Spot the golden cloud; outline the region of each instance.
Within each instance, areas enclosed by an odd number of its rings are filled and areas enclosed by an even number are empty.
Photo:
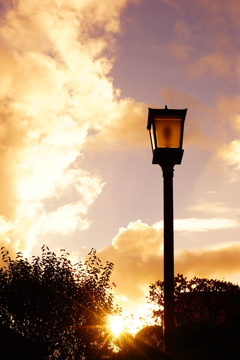
[[[113,240],[112,245],[105,247],[98,251],[98,255],[103,262],[107,260],[114,263],[114,268],[112,276],[112,280],[116,285],[114,292],[115,299],[118,304],[131,312],[135,310],[145,302],[145,297],[148,286],[155,277],[156,272],[159,270],[159,277],[162,273],[161,265],[162,261],[162,230],[154,227],[150,227],[139,220],[136,223],[131,222],[127,228],[121,228]]]
[[[240,224],[237,220],[233,219],[221,218],[213,218],[201,219],[193,218],[190,218],[186,219],[176,219],[174,222],[174,227],[175,231],[199,232],[203,232],[205,231],[222,229],[239,227],[240,225]],[[163,228],[163,222],[159,222],[153,225],[160,228]]]
[[[115,284],[114,291],[115,302],[122,306],[125,314],[133,313],[141,315],[142,306],[146,303],[146,298],[150,283],[163,278],[163,235],[162,228],[157,224],[150,226],[139,221],[131,222],[127,228],[121,228],[113,240],[111,246],[104,247],[98,251],[98,255],[103,262],[107,260],[114,262],[114,269],[112,275],[112,280]],[[175,256],[175,274],[182,273],[186,276],[191,277],[195,276],[204,277],[230,278],[240,272],[239,256],[240,254],[240,243],[229,243],[211,247],[198,249],[184,250],[179,250]],[[210,228],[214,229],[216,224],[212,224]],[[200,227],[198,231],[203,231]],[[220,221],[217,225],[220,226]]]
[[[239,262],[240,248],[240,243],[229,243],[216,246],[210,248],[206,248],[189,250],[182,250],[178,255],[176,259],[175,266],[175,273],[182,273],[188,276],[193,276],[223,279],[223,278],[230,279],[232,275],[239,274],[240,270]]]
[[[4,3],[1,10],[0,43],[1,66],[0,73],[0,176],[1,180],[0,193],[1,197],[0,212],[0,242],[13,252],[20,251],[30,252],[40,233],[58,232],[66,234],[77,229],[85,229],[91,223],[87,216],[88,208],[100,193],[104,184],[101,179],[79,169],[79,159],[91,138],[88,134],[90,129],[95,129],[100,143],[110,146],[124,140],[133,144],[142,145],[146,139],[141,134],[131,135],[136,128],[135,124],[142,118],[145,110],[144,106],[129,99],[119,101],[119,91],[113,88],[112,80],[108,75],[113,63],[114,51],[114,34],[120,31],[120,13],[129,0],[108,0],[101,2],[94,0],[63,0],[59,2],[52,0],[34,1],[20,0],[12,4]],[[66,192],[75,192],[76,196],[74,202],[67,200]],[[51,200],[54,205],[50,210],[47,205]],[[57,205],[56,199],[63,199]]]

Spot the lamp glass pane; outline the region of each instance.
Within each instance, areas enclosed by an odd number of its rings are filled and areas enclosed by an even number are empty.
[[[156,147],[154,136],[153,128],[151,127],[150,131],[150,135],[152,147],[153,151]]]
[[[155,118],[155,124],[157,140],[157,147],[164,148],[178,148],[180,147],[181,127],[181,119],[163,119]]]

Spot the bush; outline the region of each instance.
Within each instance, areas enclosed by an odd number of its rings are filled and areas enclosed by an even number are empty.
[[[58,257],[43,245],[41,258],[34,256],[31,263],[19,253],[14,261],[10,258],[6,250],[2,248],[2,257],[5,264],[4,268],[0,269],[0,314],[1,322],[0,331],[1,341],[5,341],[1,348],[1,359],[28,359],[97,359],[108,352],[108,347],[106,323],[109,315],[119,310],[113,307],[113,297],[109,283],[110,275],[114,265],[108,261],[104,267],[96,256],[96,251],[92,249],[85,264],[81,262],[73,266],[67,258],[67,254],[62,249],[62,255]]]

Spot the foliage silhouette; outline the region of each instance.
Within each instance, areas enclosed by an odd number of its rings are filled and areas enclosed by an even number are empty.
[[[229,282],[203,278],[194,278],[190,280],[183,276],[178,274],[175,278],[175,323],[176,325],[173,343],[169,353],[174,358],[188,360],[209,360],[236,359],[240,359],[240,329],[239,325],[240,315],[240,287]],[[163,281],[158,281],[154,284],[151,283],[148,301],[158,305],[158,309],[153,312],[156,321],[162,320],[164,313],[164,299],[163,297],[164,285]],[[154,334],[158,338],[161,348],[161,339],[157,333]],[[154,336],[152,333],[150,339]]]
[[[160,348],[162,347],[163,337],[163,331],[162,326],[154,325],[148,325],[141,329],[135,336],[135,341],[141,348],[141,344],[144,343],[148,345],[156,348]]]
[[[32,359],[99,359],[108,353],[108,336],[106,324],[109,315],[119,312],[119,308],[113,306],[113,297],[109,281],[110,275],[114,265],[108,261],[104,267],[96,255],[96,251],[92,249],[85,264],[81,262],[73,266],[67,258],[67,254],[63,249],[60,257],[49,251],[48,247],[43,246],[41,258],[34,256],[31,263],[19,253],[14,261],[8,256],[8,252],[3,248],[1,252],[5,267],[0,270],[0,312],[1,322],[0,329],[1,343],[1,359],[5,360]]]
[[[185,276],[179,274],[174,278],[175,316],[175,323],[177,326],[199,322],[206,322],[215,326],[219,324],[229,325],[238,318],[240,317],[240,287],[229,282],[203,278],[199,278],[195,277],[189,281]],[[158,310],[153,311],[153,316],[156,318],[162,318],[164,313],[164,281],[158,281],[150,286],[148,301],[158,305]]]

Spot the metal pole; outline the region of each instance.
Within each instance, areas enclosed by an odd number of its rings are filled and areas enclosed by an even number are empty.
[[[163,172],[164,184],[163,190],[164,194],[164,346],[166,350],[170,348],[173,343],[174,329],[174,237],[173,214],[173,165],[165,163],[162,167]]]

